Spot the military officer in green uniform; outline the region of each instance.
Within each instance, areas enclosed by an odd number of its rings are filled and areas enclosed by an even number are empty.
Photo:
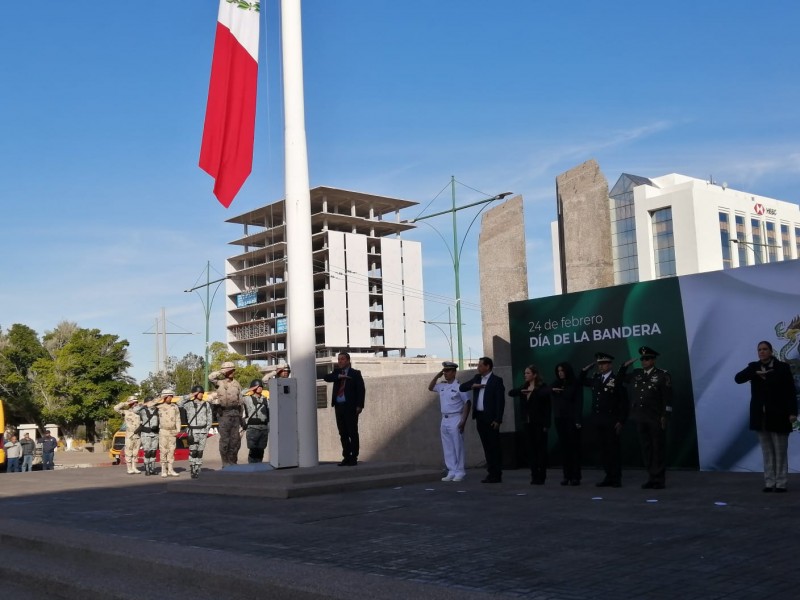
[[[636,423],[644,465],[648,472],[648,479],[641,487],[645,489],[663,489],[665,485],[666,459],[665,454],[667,421],[672,409],[672,381],[668,372],[655,366],[659,353],[647,346],[643,346],[638,349],[639,357],[632,358],[624,363],[625,368],[639,359],[641,366],[625,377],[632,386],[630,416]]]

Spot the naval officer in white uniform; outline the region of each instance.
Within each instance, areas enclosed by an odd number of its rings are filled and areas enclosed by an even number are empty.
[[[429,385],[428,389],[439,394],[441,414],[441,437],[447,474],[443,477],[441,481],[461,481],[465,476],[465,457],[463,433],[471,409],[471,401],[468,393],[459,391],[459,383],[456,379],[457,364],[451,362],[444,362],[442,370],[434,376]],[[439,381],[443,376],[445,381]]]

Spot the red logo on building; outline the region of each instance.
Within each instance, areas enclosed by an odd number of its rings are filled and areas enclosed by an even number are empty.
[[[762,204],[758,203],[754,205],[754,212],[758,215],[763,215],[765,212],[765,208]]]

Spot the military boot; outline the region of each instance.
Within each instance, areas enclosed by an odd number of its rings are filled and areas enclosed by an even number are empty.
[[[198,476],[198,472],[197,465],[195,464],[191,464],[190,467],[191,475],[190,473],[191,478],[196,479]]]
[[[179,475],[173,468],[173,461],[168,461],[167,464],[167,474],[170,476],[174,477],[178,477]]]
[[[145,471],[145,475],[148,476],[152,475],[151,467],[151,463],[147,462],[145,462],[144,465]]]

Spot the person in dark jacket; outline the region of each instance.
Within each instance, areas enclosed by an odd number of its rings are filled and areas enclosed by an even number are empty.
[[[54,470],[54,456],[58,443],[57,439],[51,435],[51,430],[46,430],[42,440],[42,458],[43,470]]]
[[[26,432],[20,442],[22,453],[21,472],[31,472],[36,445],[34,441],[30,438],[30,434]]]
[[[623,383],[627,367],[623,364],[616,375],[613,371],[612,364],[614,357],[606,353],[598,352],[595,356],[595,362],[584,367],[579,376],[579,384],[591,388],[592,396],[591,419],[597,433],[605,475],[604,479],[596,484],[599,487],[621,487],[621,461],[620,434],[627,417],[627,401],[623,387]],[[588,379],[588,373],[595,366],[596,372],[592,378]]]
[[[333,383],[331,394],[331,404],[335,410],[336,423],[340,438],[343,458],[338,466],[357,466],[360,449],[360,442],[358,426],[358,419],[365,406],[365,383],[360,371],[352,368],[349,353],[340,352],[337,357],[337,367],[323,377],[326,382]]]
[[[788,438],[793,424],[797,419],[797,394],[790,366],[774,357],[771,343],[767,341],[760,341],[757,346],[758,360],[748,364],[746,368],[735,375],[736,383],[741,384],[749,381],[751,388],[750,413],[750,429],[757,431],[763,455],[765,486],[762,492],[786,492],[788,475]]]
[[[581,481],[581,439],[583,404],[582,391],[576,380],[572,366],[568,363],[562,362],[557,365],[555,370],[556,379],[550,388],[554,422],[562,454],[563,468],[563,478],[560,485],[579,486]]]
[[[660,353],[647,346],[643,346],[638,349],[639,356],[630,359],[623,364],[627,367],[640,359],[641,368],[636,368],[624,381],[632,385],[630,417],[636,423],[644,465],[648,473],[648,480],[641,485],[642,489],[664,489],[666,481],[666,430],[669,417],[672,411],[672,378],[668,372],[656,366],[656,360]]]
[[[540,375],[537,368],[532,364],[524,369],[524,381],[521,387],[509,390],[508,396],[521,398],[521,410],[524,417],[526,432],[529,464],[531,471],[531,485],[543,485],[546,479],[548,434],[551,420],[551,406],[550,389]]]
[[[502,449],[500,437],[500,432],[505,406],[505,387],[501,377],[493,373],[493,360],[489,357],[481,357],[478,361],[477,369],[478,373],[470,380],[460,385],[459,390],[463,392],[472,391],[473,395],[473,419],[483,447],[488,473],[481,483],[502,483]]]

